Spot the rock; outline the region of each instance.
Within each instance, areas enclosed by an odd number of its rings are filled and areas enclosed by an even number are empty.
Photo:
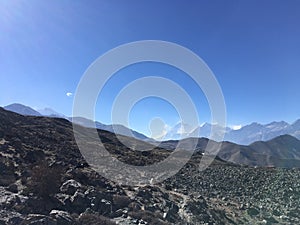
[[[109,201],[105,199],[102,199],[99,203],[98,208],[98,212],[103,215],[107,215],[112,213],[113,212],[112,209],[112,203]]]
[[[0,210],[0,225],[11,224],[20,224],[24,219],[24,217],[19,213],[14,211],[8,210],[10,211],[6,210]]]
[[[48,215],[52,209],[60,209],[65,206],[56,198],[52,197],[48,199],[45,199],[34,196],[30,196],[25,202],[24,205],[24,209],[23,207],[22,213],[31,214],[39,214]]]
[[[119,209],[115,211],[113,212],[112,212],[110,216],[113,218],[120,217],[124,215],[124,210],[123,209]]]
[[[148,223],[142,219],[139,221],[139,225],[143,225]]]
[[[165,217],[168,221],[172,223],[176,223],[177,216],[179,209],[179,208],[176,204],[172,204],[171,208],[169,210],[166,214]]]
[[[148,199],[152,198],[152,192],[148,191],[150,190],[141,189],[138,193],[137,196],[142,197],[144,199]]]
[[[257,209],[253,208],[249,208],[247,211],[247,214],[251,216],[255,216],[259,214],[260,213]]]
[[[165,185],[165,189],[170,191],[171,189],[172,191],[172,186],[167,184]]]
[[[137,202],[133,202],[128,205],[130,206],[128,206],[131,211],[136,211],[141,210],[141,207]]]
[[[86,224],[96,224],[115,225],[117,224],[108,218],[98,214],[92,213],[81,213],[78,218],[78,222],[83,225]]]
[[[78,182],[72,179],[70,179],[63,183],[61,187],[60,186],[60,191],[66,194],[71,195],[75,195],[73,194],[77,191],[76,190],[82,187],[82,185]]]
[[[70,207],[72,207],[69,209],[77,213],[81,213],[85,211],[86,209],[86,208],[90,207],[91,203],[89,199],[81,192],[80,191],[76,191],[74,195],[70,198],[71,203]]]
[[[121,209],[128,206],[131,202],[131,200],[128,196],[122,195],[113,195],[113,206],[114,210]]]
[[[12,184],[10,184],[7,188],[7,190],[13,192],[14,193],[18,193],[18,186],[14,183]]]
[[[57,210],[52,210],[49,215],[57,221],[57,225],[70,225],[74,223],[74,219],[72,217],[68,212]]]
[[[273,217],[269,217],[265,219],[267,222],[267,224],[275,224],[280,223]]]
[[[57,225],[57,221],[54,219],[48,216],[43,215],[39,214],[29,214],[26,218],[23,223],[27,225]]]
[[[222,201],[228,201],[228,198],[226,197],[222,197]]]
[[[17,205],[22,205],[27,199],[25,196],[16,194],[17,193],[13,193],[7,190],[3,187],[0,187],[0,210],[1,208],[6,209],[11,209]]]
[[[239,208],[240,210],[244,210],[245,209],[245,205],[244,204],[240,204]]]

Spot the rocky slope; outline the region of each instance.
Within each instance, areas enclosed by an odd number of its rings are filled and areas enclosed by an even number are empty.
[[[248,166],[281,167],[287,168],[300,167],[300,141],[294,137],[289,135],[282,135],[271,140],[266,142],[260,141],[247,146],[245,145],[239,145],[234,143],[228,142],[222,142],[218,155],[221,159],[239,164],[248,165]],[[193,149],[190,144],[193,141],[197,140],[196,152],[197,151],[203,152],[206,147],[208,143],[209,139],[205,138],[201,138],[197,139],[193,138],[189,138],[181,141],[181,145],[185,147],[185,149]],[[161,142],[159,146],[163,148],[171,150],[175,149],[179,142],[175,140]],[[217,145],[219,144],[212,141],[212,144]]]
[[[255,168],[237,165],[216,159],[210,167],[204,171],[199,171],[198,167],[202,154],[196,153],[185,167],[181,169],[179,173],[161,183],[149,186],[139,185],[132,187],[119,185],[102,177],[91,169],[80,154],[73,136],[72,124],[65,119],[23,116],[0,109],[0,224],[110,224],[272,224],[276,223],[285,224],[299,224],[300,184],[300,169]],[[170,151],[155,147],[150,153],[146,155],[132,151],[120,143],[115,135],[109,132],[99,130],[99,135],[107,148],[114,156],[125,162],[140,165],[150,164],[163,159],[169,155]],[[130,138],[129,142],[150,147],[150,145]]]

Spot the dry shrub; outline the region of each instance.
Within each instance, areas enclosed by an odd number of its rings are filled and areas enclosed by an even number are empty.
[[[49,198],[53,195],[58,192],[61,185],[61,183],[62,171],[58,168],[49,167],[47,162],[42,162],[36,166],[32,169],[32,173],[30,181],[28,184],[29,191],[32,192],[40,197],[45,198]]]
[[[120,209],[121,208],[127,207],[131,202],[131,200],[128,196],[120,195],[114,195],[113,198],[113,202],[116,208]]]

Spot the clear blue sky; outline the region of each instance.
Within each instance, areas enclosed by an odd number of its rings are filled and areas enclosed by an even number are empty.
[[[81,77],[89,65],[98,57],[116,46],[129,42],[148,39],[171,41],[189,48],[201,57],[213,71],[222,88],[226,102],[229,125],[246,124],[254,121],[266,123],[276,120],[284,120],[292,122],[300,117],[300,1],[295,0],[279,1],[274,0],[228,1],[150,1],[78,1],[0,0],[0,106],[16,102],[22,103],[37,108],[50,107],[59,112],[70,115],[72,110],[73,96],[67,97],[66,92],[74,93]],[[105,123],[110,123],[110,106],[117,92],[129,82],[144,75],[161,75],[181,84],[193,98],[198,109],[201,122],[210,121],[210,113],[204,96],[182,72],[164,65],[147,63],[126,68],[112,78],[99,97],[96,111],[98,120]],[[174,107],[158,99],[145,99],[134,107],[130,118],[130,126],[144,133],[146,121],[155,116],[163,118],[170,126],[178,121]]]

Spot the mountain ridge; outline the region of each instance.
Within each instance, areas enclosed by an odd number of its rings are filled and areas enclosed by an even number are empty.
[[[300,139],[300,119],[299,119],[290,124],[284,121],[275,121],[265,124],[261,124],[256,122],[243,126],[239,129],[235,130],[228,127],[225,128],[225,132],[224,141],[227,141],[242,145],[249,145],[257,141],[267,141],[279,136],[282,135],[288,134],[297,138]],[[183,138],[191,136],[209,138],[211,130],[213,126],[219,127],[215,124],[205,123],[201,126],[194,128],[190,125],[186,124],[181,124],[180,122],[170,129],[162,140],[177,140],[183,137]],[[49,108],[44,110],[37,111],[27,106],[17,103],[16,103],[3,107],[9,110],[25,115],[40,116],[48,116],[65,118],[72,122],[73,117],[67,117]],[[118,124],[107,125],[96,121],[95,123],[97,128],[105,130],[119,134],[137,138],[137,139],[147,141],[151,143],[155,143],[155,140],[141,133],[122,125]],[[94,127],[94,125],[87,121],[90,127]],[[86,118],[81,120],[87,120]]]
[[[300,140],[292,136],[288,135],[282,135],[270,140],[265,142],[261,141],[255,142],[249,145],[241,145],[234,143],[225,141],[221,143],[221,148],[218,154],[218,157],[229,162],[230,162],[252,166],[264,166],[287,167],[300,167]],[[194,138],[193,142],[189,137],[180,141],[180,147],[186,150],[193,150],[193,143],[197,140],[196,151],[203,153],[209,141],[217,147],[220,143],[210,140],[206,138]],[[159,143],[158,147],[168,150],[174,150],[178,144],[179,141],[175,140],[167,141]],[[151,143],[143,141],[144,145],[149,145],[154,148],[158,144],[151,145]],[[123,136],[128,138],[123,139],[121,134],[121,139],[125,140],[129,140],[127,135]],[[85,127],[91,127],[87,124],[84,124]],[[93,121],[86,120],[90,123]],[[40,117],[45,119],[48,117]],[[129,141],[130,145],[133,141]],[[112,133],[114,132],[106,131]]]
[[[224,141],[220,143],[209,139],[205,138],[189,138],[178,141],[179,140],[173,140],[165,141],[160,143],[159,147],[164,148],[170,150],[174,150],[180,141],[183,147],[188,150],[194,150],[190,146],[191,139],[197,139],[198,142],[196,146],[195,151],[199,152],[204,153],[206,147],[209,141],[212,145],[217,147],[221,143],[221,146],[217,155],[217,156],[226,161],[244,165],[253,166],[258,166],[267,167],[271,166],[278,167],[300,167],[300,140],[290,135],[282,135],[272,139],[268,141],[258,141],[253,143],[249,145],[240,145],[232,142]]]
[[[143,134],[119,124],[107,125],[97,121],[93,121],[85,118],[74,117],[68,117],[63,114],[59,113],[52,109],[47,107],[43,109],[37,110],[35,110],[28,106],[18,103],[14,103],[3,107],[5,109],[22,115],[37,116],[43,116],[52,117],[63,118],[68,120],[72,122],[73,121],[77,122],[79,124],[84,125],[88,127],[94,127],[96,124],[96,128],[108,131],[119,134],[120,135],[125,135],[127,136],[136,138],[140,140],[150,141],[154,140],[150,138]]]
[[[279,136],[282,135],[288,134],[295,137],[299,139],[300,137],[300,119],[293,122],[295,123],[290,124],[284,121],[274,121],[270,123],[266,124],[261,124],[256,122],[243,126],[239,129],[235,130],[228,127],[225,127],[224,139],[222,140],[231,142],[242,145],[248,145],[254,142],[259,141],[267,141]],[[209,138],[212,127],[215,127],[218,131],[219,126],[215,124],[205,123],[203,125],[196,128],[189,133],[199,133],[197,137],[204,137]],[[173,139],[174,140],[178,139],[178,135],[175,136],[169,135],[173,133],[178,134],[176,130],[181,125],[176,124],[166,136],[169,140]]]

